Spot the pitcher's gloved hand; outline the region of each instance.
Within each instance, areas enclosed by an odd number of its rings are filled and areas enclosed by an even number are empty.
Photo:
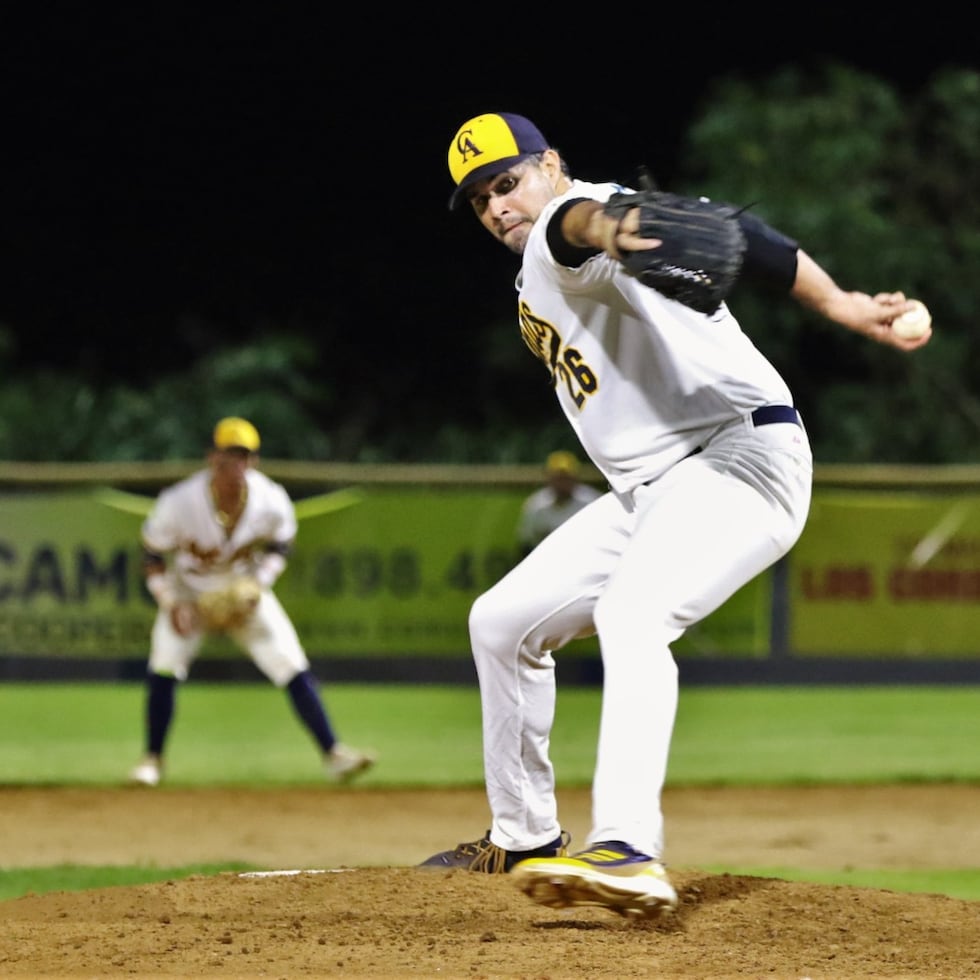
[[[635,251],[618,249],[620,261],[633,276],[666,296],[702,313],[713,314],[726,298],[737,280],[746,246],[745,237],[737,219],[742,208],[650,189],[612,195],[604,208],[605,213],[622,223],[633,209],[639,208],[637,235],[645,239],[661,239],[662,245],[652,249]]]

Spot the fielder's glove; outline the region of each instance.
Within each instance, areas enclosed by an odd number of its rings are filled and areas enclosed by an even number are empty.
[[[652,189],[645,189],[632,193],[619,193],[612,196],[604,207],[604,212],[621,222],[632,208],[640,208],[638,236],[663,240],[656,249],[640,251],[622,251],[620,260],[627,270],[644,284],[701,313],[713,314],[727,297],[735,283],[741,267],[746,241],[737,218],[742,209],[726,204],[685,197]]]
[[[237,579],[225,588],[204,593],[198,597],[196,605],[201,627],[210,632],[223,632],[236,629],[244,625],[257,607],[261,594],[261,588],[254,578],[242,577]]]

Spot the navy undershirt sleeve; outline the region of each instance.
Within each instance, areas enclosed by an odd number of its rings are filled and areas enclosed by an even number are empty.
[[[746,246],[739,278],[749,280],[769,287],[787,292],[792,288],[796,277],[798,243],[770,226],[754,215],[744,211],[739,214],[737,219],[746,239]]]
[[[549,221],[546,235],[549,247],[554,258],[559,264],[571,268],[576,268],[603,250],[592,247],[579,247],[570,245],[562,234],[561,227],[563,219],[568,210],[575,205],[589,199],[585,198],[577,198],[564,202],[555,212]]]

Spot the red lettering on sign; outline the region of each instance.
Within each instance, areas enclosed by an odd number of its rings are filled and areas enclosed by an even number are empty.
[[[805,598],[813,600],[837,600],[868,601],[875,595],[874,580],[871,568],[867,566],[844,566],[830,565],[823,569],[805,567],[801,569],[801,589]]]
[[[900,567],[891,570],[888,576],[888,594],[897,601],[980,601],[980,569],[916,569]]]

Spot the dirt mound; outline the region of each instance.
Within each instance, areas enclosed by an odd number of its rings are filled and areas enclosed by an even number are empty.
[[[910,896],[876,890],[802,885],[771,879],[686,873],[676,876],[682,901],[677,913],[655,922],[622,919],[598,908],[554,911],[536,906],[515,889],[508,877],[400,868],[342,870],[256,878],[229,873],[146,886],[24,897],[0,905],[4,974],[285,977],[677,977],[967,977],[980,975],[980,935],[977,904],[936,896]]]
[[[63,863],[176,865],[249,861],[269,871],[245,876],[231,872],[143,886],[31,895],[0,903],[0,975],[79,977],[452,977],[539,980],[575,977],[836,979],[980,977],[980,903],[862,888],[819,886],[697,870],[711,863],[814,866],[915,867],[925,849],[932,867],[975,866],[977,787],[883,787],[804,790],[674,790],[665,799],[680,908],[658,921],[634,921],[600,909],[550,910],[531,903],[506,876],[423,870],[409,864],[484,829],[486,800],[481,791],[269,790],[0,790],[0,868]],[[567,826],[581,842],[588,819],[588,793],[577,791],[559,794]]]

